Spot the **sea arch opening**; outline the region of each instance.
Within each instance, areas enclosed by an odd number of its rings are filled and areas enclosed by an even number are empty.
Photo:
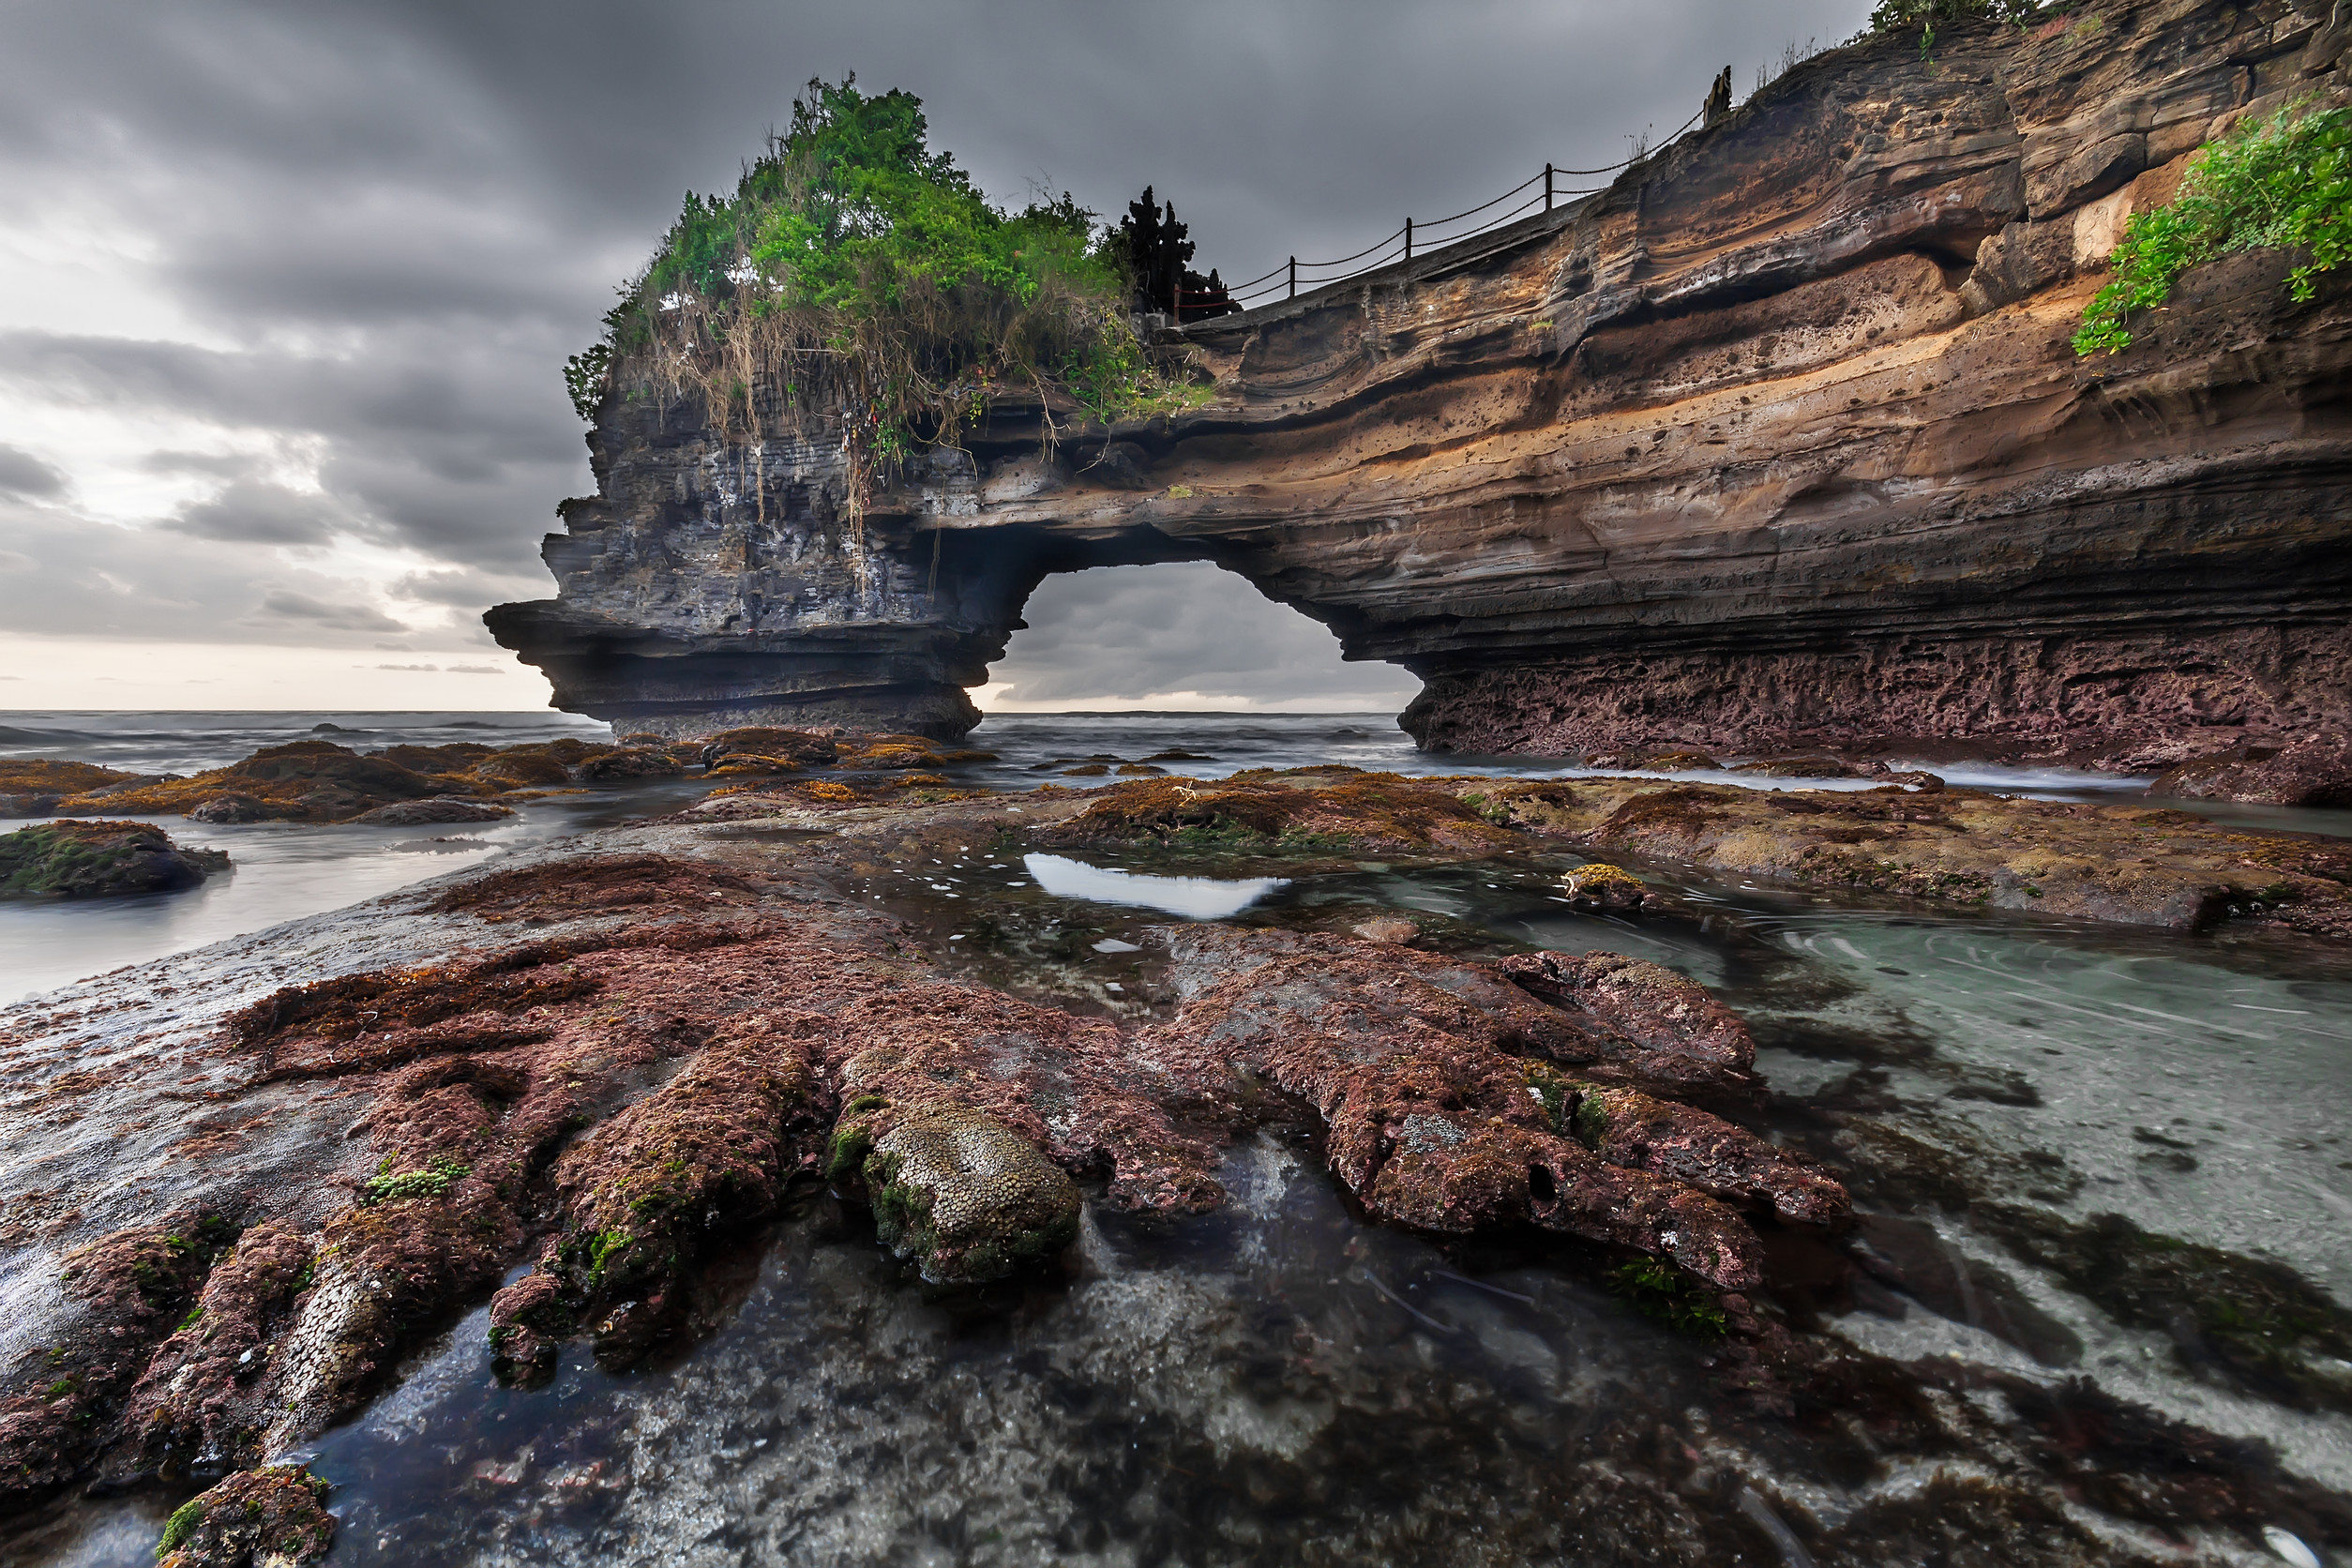
[[[971,694],[984,714],[1100,711],[1399,712],[1419,690],[1419,680],[1394,664],[1345,662],[1333,631],[1299,611],[1265,596],[1243,575],[1206,560],[1085,567],[1048,574],[1030,595],[1003,656],[990,664],[988,682]]]

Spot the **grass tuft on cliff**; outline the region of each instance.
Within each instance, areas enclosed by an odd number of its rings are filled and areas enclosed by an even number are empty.
[[[2313,277],[2341,265],[2352,251],[2352,118],[2341,108],[2304,113],[2286,108],[2266,121],[2250,121],[2210,145],[2190,164],[2173,202],[2130,218],[2110,264],[2115,278],[2097,294],[2072,342],[2078,354],[2121,351],[2133,341],[2129,324],[2133,314],[2162,306],[2180,274],[2231,252],[2270,247],[2299,249],[2306,257],[2288,275],[2289,291],[2299,302],[2314,296]]]
[[[920,99],[903,91],[866,95],[852,76],[837,84],[814,78],[793,106],[791,127],[746,167],[732,196],[687,194],[680,218],[608,319],[607,339],[569,362],[566,379],[580,415],[590,418],[609,386],[699,396],[720,429],[754,435],[835,415],[845,418],[859,470],[905,460],[919,444],[952,444],[999,392],[1036,393],[1053,414],[1098,423],[1196,401],[1199,391],[1156,370],[1127,317],[1127,279],[1096,234],[1095,217],[1067,195],[1015,211],[994,205],[947,152],[931,150]]]

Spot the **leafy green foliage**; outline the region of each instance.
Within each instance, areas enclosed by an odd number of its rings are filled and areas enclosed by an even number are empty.
[[[1637,1311],[1684,1333],[1705,1338],[1721,1337],[1728,1327],[1723,1308],[1701,1282],[1668,1260],[1643,1258],[1609,1269],[1607,1278],[1612,1290],[1630,1301]]]
[[[1923,57],[1932,47],[1937,23],[1988,17],[2020,25],[2041,9],[2039,0],[1877,0],[1861,33],[1865,37],[1901,32],[1916,25],[1921,31],[1921,51]]]
[[[809,415],[842,415],[860,463],[903,460],[919,443],[953,443],[997,394],[1015,389],[1044,399],[1051,435],[1055,411],[1097,422],[1189,402],[1197,395],[1156,370],[1125,316],[1126,280],[1111,249],[1096,242],[1094,216],[1066,194],[1014,212],[994,205],[947,152],[931,150],[920,99],[901,90],[868,96],[850,77],[837,84],[813,79],[793,107],[791,128],[747,167],[732,196],[688,194],[675,225],[609,320],[609,338],[566,367],[575,405],[590,415],[610,383],[697,392],[721,429],[758,432],[779,402],[795,429]]]
[[[605,383],[611,357],[611,344],[599,341],[581,353],[567,357],[565,369],[566,390],[576,413],[583,420],[593,421]]]
[[[2299,301],[2314,297],[2313,277],[2341,265],[2352,251],[2352,117],[2341,109],[2301,114],[2289,108],[2264,122],[2247,124],[2209,146],[2191,164],[2172,203],[2131,218],[2110,264],[2114,278],[2091,302],[2073,342],[2078,354],[2120,351],[2133,341],[2128,324],[2134,313],[2162,306],[2181,273],[2233,251],[2273,247],[2299,249],[2307,256],[2287,276],[2291,294]]]

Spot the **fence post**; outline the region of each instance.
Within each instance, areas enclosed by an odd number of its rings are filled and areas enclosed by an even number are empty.
[[[1545,168],[1544,177],[1545,181],[1545,210],[1548,212],[1553,207],[1554,190],[1554,166],[1548,161]]]
[[[1404,234],[1404,261],[1410,262],[1412,254],[1412,240],[1413,221],[1410,217],[1405,220]]]
[[[1297,264],[1294,254],[1289,261],[1289,294],[1290,298],[1295,299],[1296,294],[1296,275]]]

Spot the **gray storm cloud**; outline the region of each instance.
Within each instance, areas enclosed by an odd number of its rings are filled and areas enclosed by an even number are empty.
[[[1543,166],[1606,163],[1684,120],[1726,63],[1742,83],[1790,41],[1840,38],[1860,24],[1865,1],[1507,0],[1440,6],[1398,0],[1205,0],[1178,9],[1088,0],[821,5],[794,0],[293,5],[87,1],[12,9],[0,66],[0,254],[38,270],[93,228],[123,261],[111,293],[64,303],[45,281],[0,315],[0,406],[42,414],[0,451],[0,631],[231,641],[301,637],[358,646],[398,629],[442,652],[482,645],[466,620],[490,598],[547,593],[535,555],[556,502],[592,482],[559,372],[692,189],[726,188],[811,74],[908,88],[927,99],[934,133],[1003,201],[1048,188],[1114,214],[1147,183],[1178,202],[1208,264],[1244,278],[1284,259],[1350,252],[1411,213],[1433,217],[1478,203]],[[1379,701],[1412,684],[1394,671],[1337,671],[1328,633],[1278,609],[1206,592],[1199,571],[1095,573],[1047,585],[1004,678],[1033,701],[1187,687],[1269,701],[1329,692]],[[144,518],[77,511],[133,478],[182,488]],[[76,416],[106,421],[104,441],[59,436]]]

